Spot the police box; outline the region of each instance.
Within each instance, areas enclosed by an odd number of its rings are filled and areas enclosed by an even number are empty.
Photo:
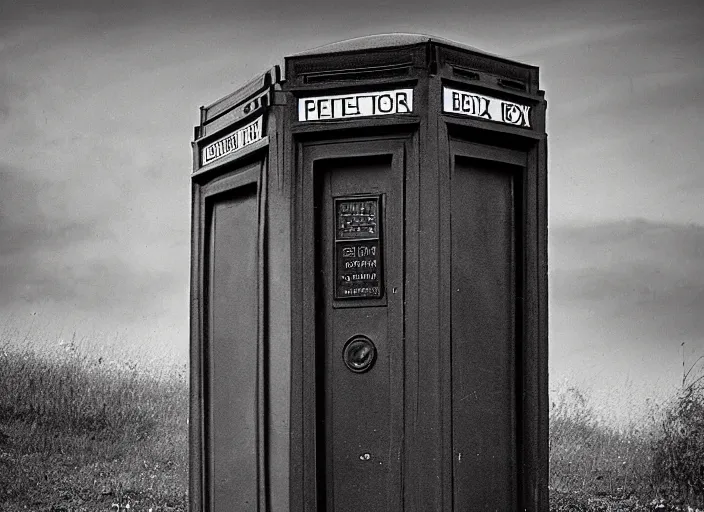
[[[546,511],[548,470],[547,357],[547,178],[544,92],[539,89],[537,68],[435,37],[395,34],[347,40],[285,58],[285,77],[276,66],[221,100],[201,109],[193,143],[190,448],[190,507],[192,511],[426,512],[431,511]]]

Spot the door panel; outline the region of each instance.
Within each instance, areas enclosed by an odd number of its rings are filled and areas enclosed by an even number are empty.
[[[403,169],[393,169],[390,155],[387,159],[361,158],[325,160],[316,166],[317,188],[318,258],[323,270],[318,277],[318,307],[319,329],[317,338],[318,408],[318,463],[319,511],[351,512],[355,511],[380,512],[400,509],[400,453],[402,401],[403,319],[402,311],[403,245]],[[343,359],[343,352],[348,341],[356,336],[365,336],[376,349],[376,358],[368,371],[356,372],[347,367]]]
[[[456,158],[451,180],[451,253],[452,379],[453,499],[455,511],[495,510],[504,511],[516,509],[517,478],[516,467],[517,448],[516,444],[515,353],[515,292],[514,167],[504,164],[472,159]]]

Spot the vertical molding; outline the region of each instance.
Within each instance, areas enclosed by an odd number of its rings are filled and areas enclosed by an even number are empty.
[[[547,138],[545,135],[531,146],[528,157],[528,166],[526,208],[526,292],[525,335],[526,343],[524,371],[525,393],[524,403],[525,425],[525,439],[524,508],[529,511],[547,512],[549,505],[548,485],[549,473],[548,346],[548,323],[547,210]],[[542,101],[536,108],[537,129],[544,130],[546,102]]]
[[[443,495],[445,491],[442,456],[443,426],[441,389],[442,381],[441,353],[439,253],[440,248],[439,229],[441,202],[439,192],[437,132],[438,133],[439,86],[428,78],[427,67],[431,62],[426,62],[426,69],[416,89],[417,102],[421,119],[419,131],[419,198],[418,211],[409,213],[418,219],[418,288],[413,292],[418,294],[417,310],[408,313],[417,316],[417,330],[409,348],[415,352],[415,360],[412,377],[407,382],[408,393],[406,398],[412,407],[407,424],[407,463],[406,468],[407,506],[409,511],[420,512],[443,510]]]
[[[536,415],[537,383],[535,372],[538,367],[538,347],[540,336],[537,318],[539,307],[537,255],[537,209],[537,180],[538,174],[535,145],[528,152],[527,164],[524,184],[525,188],[524,249],[524,280],[525,284],[524,301],[524,347],[522,352],[523,358],[523,444],[522,507],[528,511],[537,511],[538,500],[535,475],[536,465],[539,455],[537,448],[537,439],[538,419]]]
[[[302,255],[301,203],[300,198],[303,190],[302,177],[302,159],[298,144],[294,139],[289,130],[286,131],[286,153],[290,158],[288,169],[292,182],[292,193],[290,212],[291,222],[291,331],[291,414],[290,433],[291,487],[290,501],[291,511],[297,510],[304,512],[308,510],[305,505],[306,501],[307,485],[305,471],[305,462],[306,440],[304,436],[304,371],[303,306],[302,302],[303,294]],[[290,127],[291,110],[285,118],[286,126]]]
[[[290,173],[284,173],[284,135],[282,115],[283,110],[277,105],[269,109],[268,128],[270,145],[268,157],[266,184],[267,189],[266,212],[265,258],[266,280],[265,284],[266,324],[266,394],[268,398],[266,419],[267,433],[267,491],[268,509],[278,511],[289,511],[291,486],[289,430],[291,409],[291,286],[290,231],[291,220],[290,209]]]
[[[404,256],[405,266],[404,271],[405,277],[403,285],[404,315],[404,385],[403,389],[404,407],[404,440],[402,446],[402,486],[404,510],[411,512],[423,512],[416,502],[416,475],[423,476],[417,465],[423,464],[423,457],[418,457],[415,446],[422,442],[422,438],[416,432],[418,418],[421,414],[418,392],[420,371],[420,363],[418,355],[420,311],[419,305],[420,269],[420,211],[420,134],[415,130],[407,145],[407,161],[404,198],[405,234]]]
[[[440,371],[439,391],[440,401],[441,435],[441,459],[442,511],[452,511],[454,506],[453,477],[454,454],[453,449],[452,353],[452,238],[451,234],[452,226],[451,212],[452,198],[452,170],[454,166],[454,154],[451,149],[447,125],[442,117],[442,81],[437,75],[430,80],[429,116],[434,117],[437,158],[437,169],[439,197],[445,199],[439,201],[439,245],[438,250],[439,322],[438,348]]]
[[[266,390],[267,374],[267,337],[266,320],[267,316],[266,301],[266,246],[267,224],[266,220],[267,200],[267,189],[268,159],[265,155],[261,163],[258,184],[258,235],[257,258],[258,267],[257,286],[258,315],[257,326],[257,419],[258,511],[263,512],[269,511],[267,495],[268,484],[267,449],[268,445],[267,432],[267,407],[268,399]]]
[[[514,381],[514,402],[516,449],[516,461],[515,468],[517,472],[515,486],[517,505],[521,510],[525,510],[527,501],[524,471],[524,465],[526,458],[526,426],[531,423],[526,418],[524,398],[525,394],[526,358],[526,346],[528,342],[526,324],[526,309],[528,289],[529,284],[526,275],[526,257],[528,240],[527,233],[526,218],[530,214],[527,210],[527,183],[531,165],[528,152],[525,151],[523,164],[513,176],[512,257],[512,263],[514,298],[513,302],[514,334],[514,368],[517,374]]]
[[[191,512],[201,512],[203,503],[203,482],[204,478],[203,455],[203,397],[202,340],[202,269],[201,260],[199,256],[202,252],[202,198],[199,184],[191,184],[192,194],[191,217],[191,263],[190,286],[190,333],[191,341],[189,349],[190,360],[189,397],[189,503]]]
[[[310,250],[316,246],[314,205],[315,199],[315,163],[308,158],[308,153],[304,144],[300,142],[297,146],[300,164],[297,171],[300,188],[297,196],[300,200],[297,219],[298,235],[298,258],[297,273],[301,278],[299,302],[301,309],[302,324],[301,339],[301,371],[302,395],[303,465],[302,469],[304,486],[303,507],[304,512],[318,511],[319,490],[317,484],[317,389],[316,385],[317,339],[318,332],[316,318],[316,275],[314,265],[305,265],[304,261],[310,261]]]
[[[201,228],[202,218],[202,197],[200,193],[200,187],[196,182],[191,182],[191,250],[190,273],[190,332],[189,355],[189,422],[188,426],[189,450],[189,511],[194,512],[201,512],[203,508],[203,484],[204,480],[203,453],[203,394],[202,387],[203,383],[202,360],[202,319],[201,315],[202,307],[202,264],[200,256],[202,252],[202,232]],[[194,140],[191,144],[192,152],[192,172],[197,171],[199,164],[199,146]],[[203,113],[202,106],[199,113],[202,121]],[[196,127],[196,137],[200,128]]]
[[[206,263],[207,258],[212,252],[212,246],[214,238],[214,233],[210,232],[210,237],[206,238],[206,234],[209,230],[209,224],[212,220],[208,214],[205,196],[202,185],[199,189],[200,222],[199,251],[200,258],[199,267],[199,282],[198,286],[200,303],[198,344],[199,350],[199,377],[201,417],[198,426],[200,430],[201,490],[201,506],[204,512],[208,511],[211,498],[209,484],[209,460],[207,455],[209,430],[209,418],[205,415],[210,415],[206,403],[209,399],[208,380],[210,376],[209,368],[210,360],[208,352],[209,334],[207,330],[211,323],[208,317],[211,313],[210,293],[206,296],[206,288],[209,280],[206,271],[210,268]],[[206,250],[206,242],[209,246]]]
[[[549,473],[549,381],[548,353],[549,337],[548,316],[549,312],[548,279],[548,206],[547,152],[547,134],[538,145],[538,224],[539,228],[538,237],[538,243],[539,301],[540,305],[538,317],[539,340],[538,357],[538,405],[538,431],[537,435],[538,451],[538,464],[536,469],[538,490],[538,509],[542,512],[547,512],[549,499],[548,491]],[[541,119],[545,122],[546,102],[541,105]]]

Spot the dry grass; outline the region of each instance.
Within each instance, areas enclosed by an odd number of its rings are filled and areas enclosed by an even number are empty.
[[[34,352],[5,346],[0,352],[0,451],[0,511],[75,511],[114,510],[130,503],[130,510],[185,510],[187,491],[187,368],[144,368],[135,363],[112,362],[81,355],[70,342],[59,351]]]
[[[156,511],[185,511],[187,500],[188,402],[186,366],[110,361],[81,354],[73,342],[53,350],[36,351],[0,346],[0,511],[82,511],[113,510]],[[649,421],[615,429],[596,413],[588,397],[578,390],[567,386],[553,398],[550,419],[550,510],[555,511],[694,511],[698,505],[704,512],[704,391],[699,387],[683,393],[658,410],[652,410]]]
[[[651,411],[647,420],[617,428],[613,427],[596,413],[588,398],[578,389],[566,387],[553,398],[550,417],[550,498],[552,511],[687,511],[704,510],[704,488],[691,486],[692,474],[701,469],[704,478],[704,437],[697,438],[686,436],[686,442],[675,425],[683,424],[683,409],[690,414],[689,420],[684,419],[691,429],[699,425],[704,426],[704,399],[700,396],[698,403],[689,393],[689,406],[682,408],[681,395]],[[684,460],[692,471],[686,474],[682,470]]]

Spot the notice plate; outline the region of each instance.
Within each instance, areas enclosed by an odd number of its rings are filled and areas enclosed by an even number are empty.
[[[383,276],[381,248],[380,196],[341,198],[335,199],[335,299],[381,298],[383,294]]]

